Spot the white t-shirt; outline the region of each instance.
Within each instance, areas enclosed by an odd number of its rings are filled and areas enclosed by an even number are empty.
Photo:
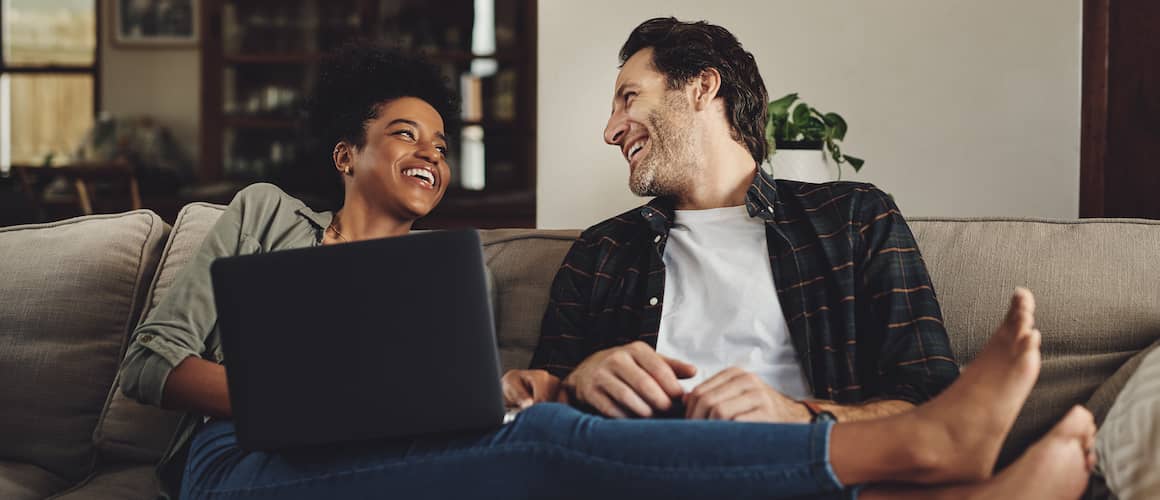
[[[702,210],[678,210],[663,255],[666,272],[663,307],[656,349],[660,354],[692,363],[699,370],[694,378],[682,381],[682,387],[689,390],[724,369],[734,365],[752,372],[778,391],[791,398],[802,399],[810,396],[809,386],[792,345],[787,324],[775,290],[766,242],[765,222],[760,218],[749,216],[745,206]]]

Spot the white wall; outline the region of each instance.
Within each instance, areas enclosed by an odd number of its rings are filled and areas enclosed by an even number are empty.
[[[609,112],[619,48],[635,25],[650,17],[673,15],[683,20],[704,20],[727,27],[755,56],[772,98],[796,91],[815,108],[841,113],[851,126],[843,150],[867,160],[864,173],[843,178],[872,182],[894,195],[906,215],[1078,217],[1081,32],[1081,1],[1039,0],[887,0],[863,1],[721,0],[714,2],[687,0],[541,0],[539,5],[538,186],[537,225],[542,228],[582,228],[644,202],[627,191],[627,166],[618,151],[600,139]]]
[[[114,27],[112,16],[112,2],[102,2],[103,6],[100,47],[101,109],[117,116],[152,116],[168,129],[196,165],[200,155],[200,52],[196,46],[165,48],[139,48],[114,45],[111,41]]]

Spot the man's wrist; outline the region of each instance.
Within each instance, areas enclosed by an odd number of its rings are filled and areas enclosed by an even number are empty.
[[[798,401],[808,414],[806,422],[815,423],[824,418],[833,421],[837,420],[835,415],[817,402],[804,400],[800,400]]]
[[[901,400],[878,400],[850,405],[839,404],[831,401],[820,401],[814,400],[809,403],[833,415],[836,421],[843,422],[853,422],[886,417],[899,414],[914,408],[914,404]]]

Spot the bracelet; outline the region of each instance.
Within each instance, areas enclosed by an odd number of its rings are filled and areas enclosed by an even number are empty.
[[[812,420],[818,416],[818,415],[824,411],[817,403],[809,401],[801,400],[799,403],[805,406],[810,415]]]

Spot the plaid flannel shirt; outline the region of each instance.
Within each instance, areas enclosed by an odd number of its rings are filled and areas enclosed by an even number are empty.
[[[919,404],[935,396],[957,377],[958,372],[932,284],[912,234],[892,199],[870,184],[848,182],[809,184],[773,179],[759,169],[745,197],[749,216],[764,218],[772,275],[796,354],[816,398],[849,404],[888,398]],[[586,358],[597,351],[641,340],[655,348],[660,325],[665,283],[664,248],[674,218],[674,203],[658,197],[647,204],[603,222],[583,232],[568,253],[552,284],[550,301],[542,323],[540,342],[530,365],[564,378]]]

